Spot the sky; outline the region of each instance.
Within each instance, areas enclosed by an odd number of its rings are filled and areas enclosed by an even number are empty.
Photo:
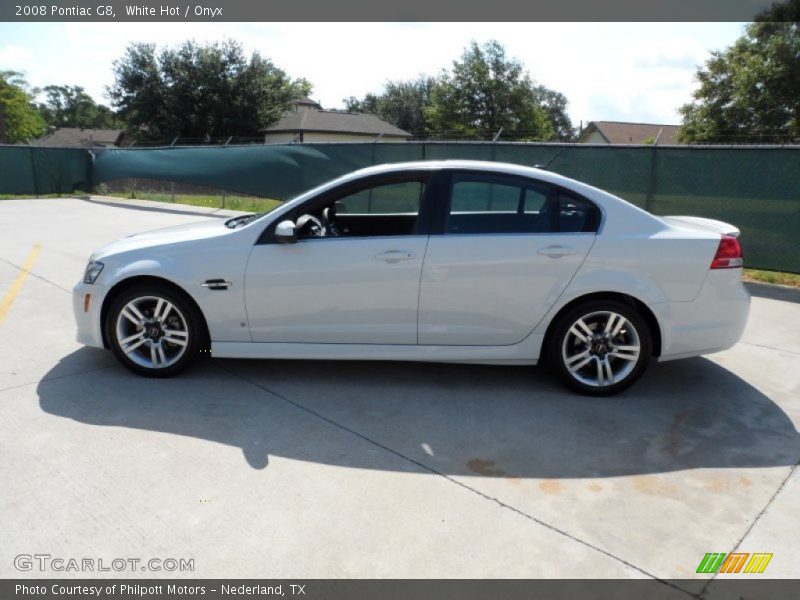
[[[504,44],[509,55],[523,61],[533,80],[567,95],[569,114],[575,125],[597,119],[667,124],[679,124],[678,107],[689,101],[696,86],[695,73],[713,51],[728,48],[743,31],[743,23],[162,23],[1,23],[0,28],[0,70],[24,71],[31,86],[80,85],[98,102],[108,103],[104,89],[113,82],[112,63],[131,41],[175,45],[187,39],[205,42],[235,39],[249,52],[256,50],[293,76],[306,78],[315,86],[311,96],[326,108],[342,108],[344,98],[380,91],[387,80],[404,80],[423,74],[435,74],[450,66],[472,39],[480,43],[494,39]]]

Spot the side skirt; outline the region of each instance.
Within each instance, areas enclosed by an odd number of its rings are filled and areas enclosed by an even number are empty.
[[[255,342],[211,342],[211,356],[219,358],[340,360],[373,360],[434,362],[488,364],[533,365],[538,361],[543,335],[532,334],[527,338],[518,344],[507,346],[431,346],[409,345],[345,344],[273,343]]]

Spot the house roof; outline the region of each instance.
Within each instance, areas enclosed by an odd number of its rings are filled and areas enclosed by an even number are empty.
[[[308,97],[300,97],[293,100],[291,104],[306,106],[311,106],[320,109],[322,108],[320,104],[313,100]]]
[[[329,110],[323,110],[319,108],[310,108],[287,112],[275,125],[260,131],[269,133],[284,132],[298,133],[303,132],[321,132],[351,134],[357,134],[377,136],[382,134],[387,137],[395,137],[410,138],[411,134],[371,114]]]
[[[51,133],[43,137],[33,141],[31,145],[47,147],[79,147],[102,146],[114,145],[118,144],[123,134],[123,130],[119,129],[94,129],[72,128],[59,128]]]
[[[654,139],[658,136],[658,145],[675,145],[681,143],[677,137],[681,126],[673,125],[605,121],[591,121],[581,134],[580,141],[584,141],[593,131],[597,131],[610,144],[643,144]]]

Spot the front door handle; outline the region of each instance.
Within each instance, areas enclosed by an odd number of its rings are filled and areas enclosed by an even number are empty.
[[[227,281],[223,279],[209,279],[202,283],[201,286],[206,287],[212,290],[226,290],[232,285],[230,281]]]
[[[409,260],[414,258],[414,253],[410,250],[390,250],[375,255],[375,259],[389,263],[396,263],[400,261]]]
[[[575,254],[575,249],[571,247],[566,246],[554,245],[550,245],[545,247],[538,250],[538,253],[541,255],[547,256],[551,258],[558,258],[563,256]]]

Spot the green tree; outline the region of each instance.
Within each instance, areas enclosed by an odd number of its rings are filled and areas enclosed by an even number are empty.
[[[800,22],[800,0],[788,0],[784,2],[775,2],[768,8],[764,10],[756,16],[755,21],[760,22]]]
[[[42,89],[46,98],[45,102],[39,104],[39,110],[47,124],[52,127],[107,128],[117,128],[120,124],[115,114],[108,107],[98,104],[79,86],[64,86],[50,85]]]
[[[800,140],[800,23],[772,21],[792,15],[797,19],[800,15],[800,3],[794,0],[789,3],[774,6],[757,17],[757,21],[746,26],[744,34],[730,47],[723,51],[712,52],[711,58],[696,72],[699,86],[693,95],[693,101],[681,107],[682,120],[681,139],[688,142],[720,143],[793,142]]]
[[[363,99],[359,99],[355,96],[351,96],[343,100],[346,111],[351,112],[378,114],[378,108],[379,96],[368,92]]]
[[[46,131],[46,124],[36,108],[32,95],[29,91],[28,86],[21,73],[10,71],[0,71],[0,104],[3,108],[5,121],[5,132],[8,143],[24,143],[43,135]]]
[[[487,135],[502,129],[523,133],[523,139],[547,140],[556,137],[556,130],[551,122],[547,111],[538,101],[536,85],[518,60],[507,57],[504,47],[495,40],[482,45],[473,42],[464,51],[460,59],[453,62],[452,70],[443,72],[431,94],[431,103],[426,112],[432,128],[470,136]]]
[[[563,141],[575,141],[577,138],[577,133],[567,113],[567,106],[568,102],[565,95],[542,85],[534,85],[534,95],[538,104],[542,107],[547,114],[550,124],[553,129],[552,139]]]
[[[108,90],[113,105],[132,133],[144,139],[164,139],[173,137],[214,138],[229,136],[258,136],[259,130],[272,124],[290,107],[293,98],[310,94],[311,86],[305,79],[292,79],[282,70],[256,52],[247,58],[240,44],[233,41],[203,45],[188,40],[178,47],[162,49],[158,52],[153,44],[133,44],[128,47],[123,57],[114,62],[115,82]]]
[[[435,78],[427,76],[421,76],[415,79],[407,81],[390,81],[386,83],[383,93],[379,95],[368,94],[361,100],[351,97],[344,100],[347,110],[374,114],[400,128],[422,137],[428,130],[425,113],[426,109],[430,104],[431,94],[436,82]]]
[[[575,140],[575,130],[566,112],[567,100],[564,95],[534,82],[519,61],[508,58],[502,45],[494,40],[481,46],[474,42],[464,50],[460,60],[455,60],[451,71],[445,70],[437,77],[423,75],[408,81],[388,81],[382,94],[368,94],[362,99],[351,97],[344,99],[346,110],[372,113],[401,128],[423,137],[432,134],[447,136],[483,137],[494,134],[501,128],[518,139],[543,140]]]

